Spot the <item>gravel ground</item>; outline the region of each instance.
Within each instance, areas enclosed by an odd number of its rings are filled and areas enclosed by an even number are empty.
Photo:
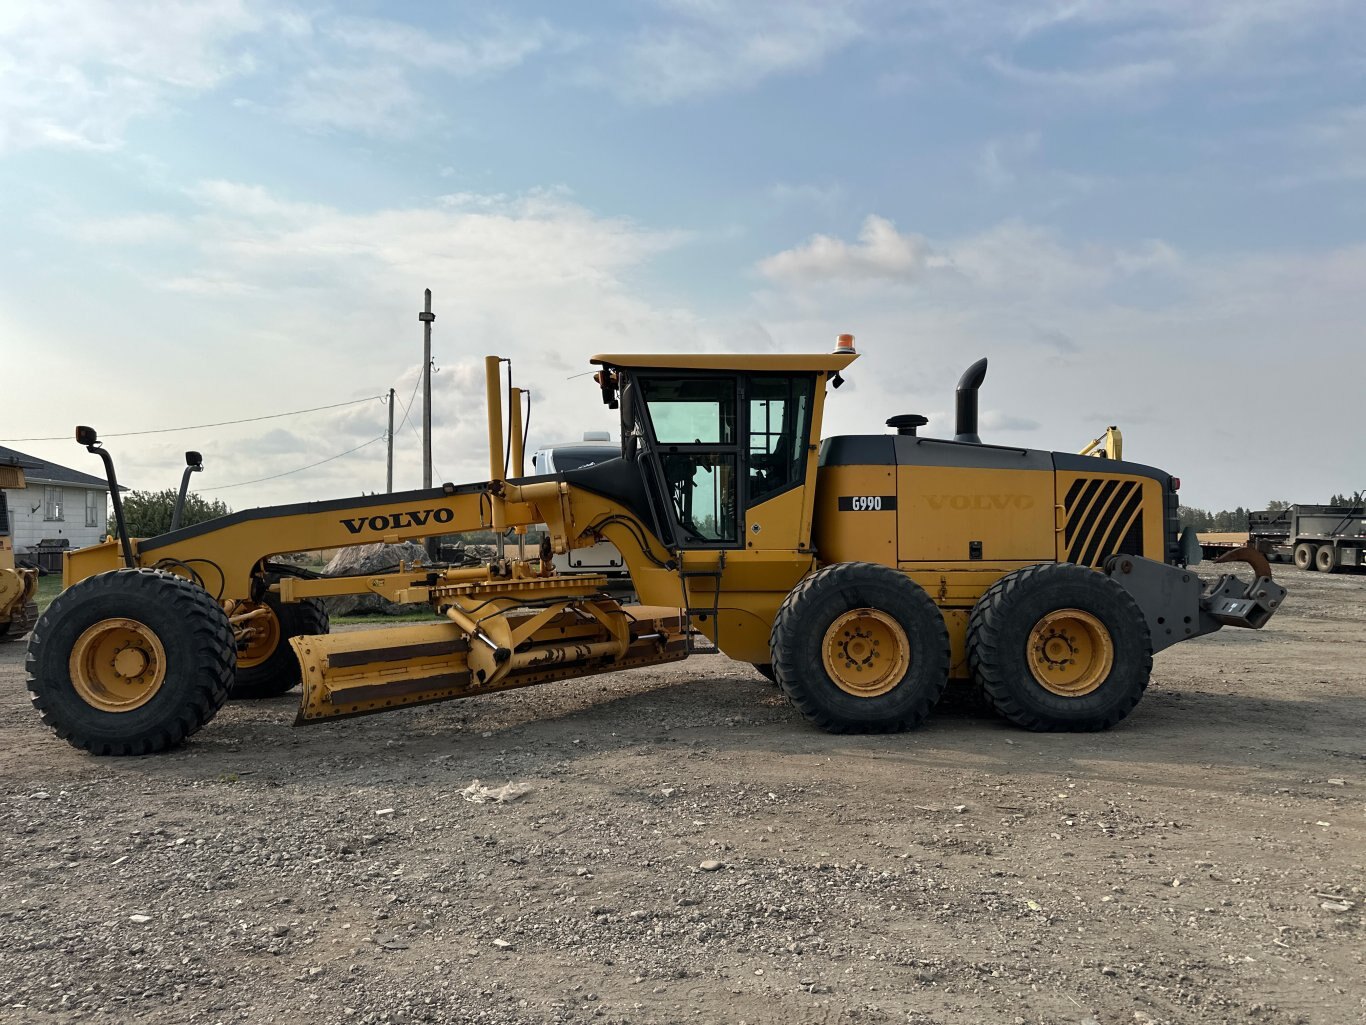
[[[1031,735],[952,701],[919,732],[897,736],[833,737],[809,729],[749,667],[717,657],[300,730],[291,727],[292,699],[232,705],[181,751],[143,759],[96,760],[52,738],[27,705],[19,644],[0,648],[0,1020],[7,1022],[325,1022],[1128,1023],[1185,1022],[1346,1023],[1366,1021],[1363,922],[1366,851],[1366,576],[1324,576],[1280,568],[1292,598],[1266,632],[1228,631],[1160,654],[1149,693],[1129,721],[1105,735]],[[475,781],[531,787],[512,803],[473,803],[462,793]]]

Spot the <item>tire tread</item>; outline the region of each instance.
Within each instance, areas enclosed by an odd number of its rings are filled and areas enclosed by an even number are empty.
[[[1142,697],[1152,665],[1151,645],[1139,666],[1144,683],[1105,716],[1098,725],[1043,716],[1027,708],[1010,682],[1008,662],[1000,656],[1000,633],[1010,600],[1021,590],[1037,586],[1041,578],[1074,574],[1093,574],[1097,571],[1071,563],[1039,563],[1007,574],[993,584],[978,601],[970,614],[967,633],[967,654],[972,675],[980,684],[987,700],[1000,715],[1019,726],[1033,731],[1084,732],[1110,728],[1126,717]],[[1147,623],[1136,603],[1131,600],[1121,605],[1129,619],[1125,629],[1132,629],[1145,638],[1148,634]]]
[[[97,755],[133,756],[159,752],[178,745],[209,722],[226,702],[233,677],[236,655],[232,633],[222,609],[202,587],[174,574],[149,568],[120,569],[88,578],[59,595],[33,628],[26,659],[27,685],[31,702],[42,722],[72,746]],[[168,721],[117,741],[85,732],[78,721],[68,721],[45,696],[45,690],[55,684],[40,677],[47,624],[52,624],[84,600],[102,594],[142,591],[162,591],[155,598],[174,609],[190,634],[197,657],[191,688],[182,700],[182,706]]]
[[[794,640],[808,611],[827,591],[856,585],[859,581],[843,579],[853,575],[873,578],[885,574],[909,581],[899,570],[873,563],[835,563],[823,567],[805,577],[787,596],[774,619],[770,633],[770,647],[776,681],[792,705],[809,721],[824,731],[836,734],[900,732],[917,726],[929,715],[947,685],[947,669],[949,661],[949,640],[939,609],[917,584],[912,593],[924,601],[920,613],[932,612],[941,629],[942,650],[929,654],[946,668],[942,680],[930,688],[922,701],[899,717],[870,722],[850,720],[831,714],[801,682],[803,667],[796,662]]]

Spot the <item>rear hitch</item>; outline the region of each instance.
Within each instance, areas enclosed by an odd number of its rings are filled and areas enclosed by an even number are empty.
[[[1247,584],[1232,574],[1223,574],[1206,588],[1201,599],[1201,611],[1223,625],[1260,629],[1267,623],[1284,600],[1286,588],[1274,582],[1269,561],[1263,553],[1249,545],[1226,553],[1214,560],[1219,563],[1241,562],[1251,566],[1257,578]]]
[[[1216,632],[1224,626],[1259,629],[1266,625],[1285,597],[1286,589],[1272,581],[1270,565],[1262,553],[1245,547],[1228,553],[1217,561],[1248,563],[1257,575],[1250,584],[1231,574],[1225,574],[1210,582],[1204,582],[1190,569],[1136,556],[1122,555],[1110,557],[1104,571],[1133,597],[1147,620],[1153,652],[1157,652],[1182,641]]]

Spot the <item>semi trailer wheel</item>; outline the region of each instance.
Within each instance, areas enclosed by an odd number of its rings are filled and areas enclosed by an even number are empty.
[[[1308,543],[1300,543],[1294,547],[1294,562],[1297,568],[1308,571],[1316,570],[1316,546]]]
[[[1333,573],[1337,571],[1340,561],[1339,551],[1334,545],[1326,544],[1318,547],[1314,561],[1314,566],[1318,571],[1326,573]]]
[[[921,723],[938,701],[948,681],[949,641],[944,619],[930,597],[909,576],[889,567],[861,562],[829,565],[808,576],[788,595],[774,620],[770,642],[778,683],[794,706],[812,723],[830,732],[886,732],[908,729]]]
[[[1003,576],[977,602],[969,621],[967,642],[970,668],[992,706],[1008,720],[1030,730],[1087,731],[1106,729],[1123,720],[1141,699],[1148,682],[1152,664],[1151,640],[1146,622],[1134,599],[1118,584],[1098,571],[1068,563],[1033,565]]]
[[[263,603],[232,602],[227,614],[236,615],[263,609],[267,614],[250,621],[251,633],[245,644],[237,653],[237,671],[229,696],[234,699],[256,699],[276,697],[289,691],[301,681],[300,665],[288,641],[294,636],[326,634],[331,630],[329,616],[320,600],[310,599],[300,602],[282,603],[276,593],[268,592]]]
[[[202,587],[171,573],[142,568],[111,571],[82,580],[59,595],[34,627],[27,655],[28,691],[45,724],[74,746],[98,755],[141,755],[172,748],[211,720],[227,699],[235,661],[233,634],[223,610]]]

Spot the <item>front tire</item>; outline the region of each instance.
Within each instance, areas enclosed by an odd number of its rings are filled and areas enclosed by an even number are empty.
[[[777,685],[777,676],[773,664],[769,663],[753,663],[752,666],[756,671],[770,683]]]
[[[236,653],[232,632],[224,612],[202,587],[171,573],[141,568],[116,570],[84,579],[59,595],[35,625],[27,653],[28,691],[42,721],[73,746],[98,755],[144,755],[174,747],[208,723],[227,699]]]
[[[778,683],[794,706],[813,724],[832,733],[901,731],[918,725],[927,717],[947,686],[950,653],[947,629],[940,611],[924,590],[902,572],[886,566],[865,563],[843,563],[826,566],[804,579],[786,598],[774,621],[769,641]]]
[[[1124,719],[1139,702],[1148,684],[1152,663],[1151,640],[1146,620],[1133,598],[1119,585],[1100,572],[1070,563],[1032,565],[1004,576],[979,599],[969,620],[967,645],[970,666],[988,701],[1003,717],[1024,728],[1039,731],[1093,731],[1107,729]]]

